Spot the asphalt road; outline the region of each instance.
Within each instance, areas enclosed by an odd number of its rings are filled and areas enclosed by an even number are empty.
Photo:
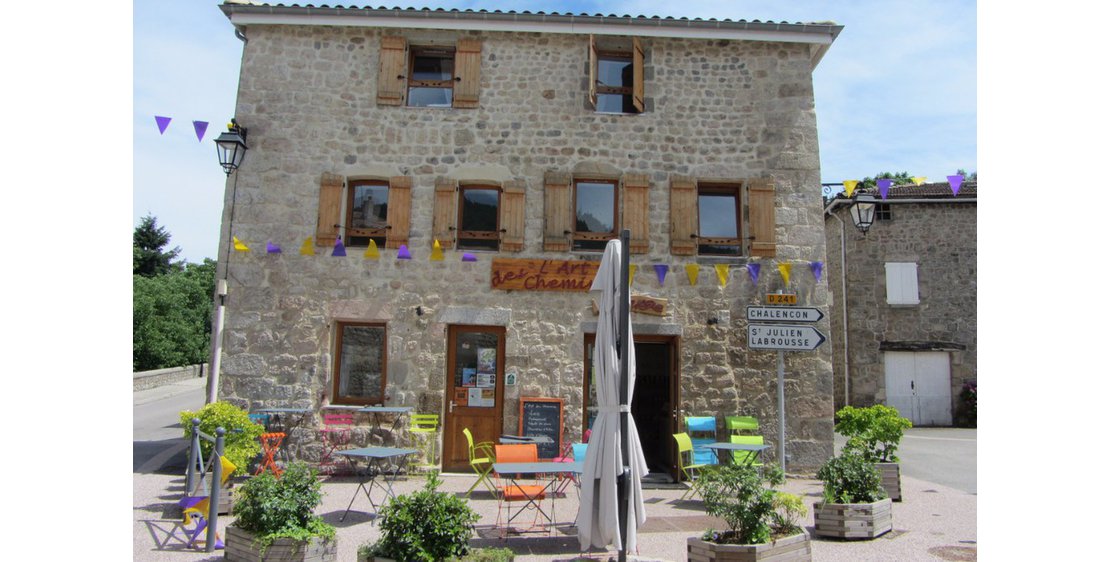
[[[197,378],[152,389],[133,393],[133,473],[148,473],[183,472],[187,461],[186,454],[187,446],[178,417],[182,410],[196,410],[202,407],[205,401],[205,377]]]
[[[896,454],[900,459],[900,471],[905,475],[970,493],[977,494],[977,430],[965,428],[910,428],[905,434]],[[838,453],[845,440],[843,437],[835,435],[836,449]]]

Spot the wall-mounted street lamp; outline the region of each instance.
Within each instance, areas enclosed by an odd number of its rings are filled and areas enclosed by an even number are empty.
[[[873,223],[875,214],[876,204],[873,197],[869,196],[865,196],[856,199],[849,209],[853,222],[859,231],[865,235]]]
[[[228,131],[223,133],[215,140],[220,164],[227,175],[238,169],[248,149],[246,143],[247,129],[238,125],[233,118],[228,126]]]

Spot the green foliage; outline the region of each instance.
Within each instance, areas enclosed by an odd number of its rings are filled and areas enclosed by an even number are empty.
[[[207,258],[203,264],[186,264],[183,270],[153,277],[133,275],[133,370],[139,371],[196,364],[208,361],[211,329],[212,297],[214,293],[216,262]]]
[[[703,496],[707,514],[725,519],[730,530],[726,532],[709,530],[702,536],[703,540],[719,543],[749,545],[769,542],[776,537],[797,533],[797,527],[794,523],[797,517],[794,503],[776,492],[773,487],[782,484],[784,480],[782,471],[775,467],[764,467],[765,478],[761,478],[756,467],[729,464],[716,466],[701,473]]]
[[[473,550],[469,553],[461,557],[451,557],[447,562],[512,562],[515,558],[515,552],[508,548],[481,548]]]
[[[873,177],[866,177],[857,185],[857,189],[864,189],[873,188],[877,185],[876,180],[881,179],[890,179],[894,180],[893,185],[898,186],[913,183],[912,175],[905,171],[897,173],[884,172],[877,174]]]
[[[846,452],[839,456],[830,458],[819,470],[817,476],[824,484],[823,493],[825,502],[842,504],[859,503],[869,503],[886,498],[887,494],[881,485],[881,474],[873,463],[860,454]]]
[[[158,226],[155,217],[147,215],[133,231],[133,274],[148,277],[153,277],[181,270],[181,264],[172,262],[180,252],[180,248],[176,247],[168,251],[162,249],[169,243],[171,235],[164,227]]]
[[[858,408],[847,406],[838,411],[835,418],[835,431],[848,438],[843,451],[860,454],[871,463],[886,462],[897,462],[898,458],[895,453],[905,430],[913,426],[911,421],[900,416],[896,409],[885,405],[875,405],[865,408]]]
[[[469,507],[466,501],[452,494],[436,491],[441,482],[436,471],[430,471],[423,489],[412,494],[396,496],[381,509],[380,536],[377,542],[359,550],[371,555],[398,560],[436,562],[468,554],[468,542],[473,533],[473,526],[481,517]]]
[[[335,536],[335,529],[313,513],[321,501],[321,482],[317,478],[316,470],[302,462],[293,462],[286,466],[280,478],[267,471],[247,480],[237,491],[233,510],[236,516],[235,525],[240,528],[253,534],[262,546],[263,550],[279,538],[288,538],[304,542],[316,536],[332,540]]]
[[[977,173],[978,172],[974,171],[969,174],[963,169],[957,169],[957,175],[961,175],[965,177],[964,182],[972,182],[977,181]]]
[[[776,491],[773,501],[774,510],[771,516],[770,526],[773,535],[779,537],[788,536],[802,532],[801,527],[797,524],[798,520],[806,516],[807,512],[803,499],[797,495],[785,492]]]
[[[262,451],[259,436],[265,431],[264,427],[253,422],[245,411],[227,402],[219,401],[206,405],[197,411],[180,411],[180,418],[186,439],[191,437],[192,421],[194,417],[200,419],[200,430],[204,433],[215,437],[218,426],[226,430],[224,456],[237,467],[236,473],[245,473],[249,462]],[[214,446],[204,439],[200,440],[202,452],[206,461],[210,458]]]
[[[959,395],[959,413],[958,418],[961,426],[970,427],[977,427],[977,381],[969,381],[964,384]]]

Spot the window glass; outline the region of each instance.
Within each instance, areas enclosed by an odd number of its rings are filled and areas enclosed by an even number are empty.
[[[451,107],[453,95],[454,53],[445,51],[423,50],[415,50],[412,58],[408,94],[408,105],[419,107]]]
[[[632,87],[632,63],[630,59],[600,58],[598,61],[598,79],[601,85],[615,87]]]
[[[337,328],[338,352],[338,363],[335,387],[335,402],[370,404],[381,403],[383,390],[385,383],[385,359],[386,331],[384,325],[341,324]]]
[[[389,186],[384,182],[351,182],[349,189],[347,230],[346,244],[353,246],[367,246],[372,238],[378,246],[384,246],[385,242],[387,223]]]
[[[630,57],[603,56],[598,59],[597,111],[604,113],[633,113],[637,111],[633,103],[632,95],[633,75],[633,65]]]
[[[575,185],[576,227],[574,249],[585,250],[603,250],[607,240],[614,237],[616,230],[616,183],[603,182],[577,181]]]
[[[738,195],[734,188],[721,190],[699,190],[698,197],[699,254],[726,255],[740,255],[738,211]]]
[[[499,241],[498,226],[500,191],[495,188],[486,188],[464,187],[459,190],[461,199],[458,244],[459,248],[486,249],[497,250]]]

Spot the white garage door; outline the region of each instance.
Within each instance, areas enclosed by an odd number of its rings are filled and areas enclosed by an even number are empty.
[[[896,408],[902,416],[912,421],[915,426],[952,426],[951,407],[951,391],[949,354],[945,352],[886,352],[884,356],[887,405]]]

